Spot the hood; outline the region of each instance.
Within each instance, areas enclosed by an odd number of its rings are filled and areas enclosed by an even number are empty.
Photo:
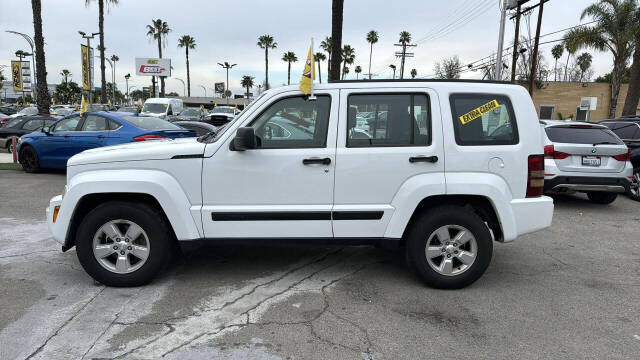
[[[198,142],[196,138],[184,138],[182,139],[176,139],[154,140],[142,142],[135,142],[118,145],[97,148],[84,151],[72,157],[68,161],[68,166],[82,165],[109,162],[137,161],[152,160],[163,160],[170,159],[177,155],[203,155],[206,144]]]

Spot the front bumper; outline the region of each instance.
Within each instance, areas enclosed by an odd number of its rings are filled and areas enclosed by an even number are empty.
[[[629,179],[624,177],[594,177],[572,176],[557,176],[550,179],[545,179],[544,187],[545,191],[566,192],[578,191],[585,192],[595,191],[604,192],[625,193],[629,191],[630,184],[631,184]]]
[[[54,239],[59,243],[64,246],[65,242],[66,234],[66,226],[64,225],[69,222],[64,220],[62,205],[62,195],[57,195],[51,199],[49,205],[46,210],[46,216],[48,228]],[[56,206],[60,206],[57,217],[55,223],[53,217],[54,215],[54,210]]]

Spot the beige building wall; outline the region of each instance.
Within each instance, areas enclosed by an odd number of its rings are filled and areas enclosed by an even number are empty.
[[[545,82],[542,89],[535,89],[533,99],[537,111],[540,116],[540,106],[555,106],[553,120],[558,120],[560,113],[565,119],[571,117],[576,118],[577,109],[583,97],[597,97],[597,105],[596,110],[591,112],[590,117],[590,122],[597,122],[609,118],[610,92],[611,94],[610,85],[605,83],[595,83],[591,82],[587,83],[573,82]],[[616,116],[620,116],[622,112],[628,89],[628,84],[623,84],[618,99],[618,103],[616,111]]]

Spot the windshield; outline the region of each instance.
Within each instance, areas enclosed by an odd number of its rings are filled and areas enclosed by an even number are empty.
[[[15,126],[21,122],[23,120],[21,119],[13,119],[9,121],[3,126],[6,128],[11,128]]]
[[[199,109],[187,109],[180,113],[180,116],[200,116],[201,113]]]
[[[268,92],[264,92],[260,95],[249,104],[236,116],[230,121],[216,130],[215,135],[212,139],[206,138],[205,137],[203,141],[211,140],[213,142],[217,141],[228,129],[232,127],[235,122],[238,121],[247,110],[251,108],[263,98]]]
[[[38,109],[34,107],[28,107],[23,109],[17,114],[24,115],[33,115],[38,114]]]
[[[151,103],[147,102],[146,102],[143,107],[142,111],[145,112],[162,114],[165,113],[168,106],[168,104]]]
[[[136,116],[125,116],[120,118],[125,120],[131,124],[139,128],[147,130],[181,130],[182,128],[165,120],[158,118],[154,117]]]
[[[234,108],[222,107],[216,107],[214,110],[214,112],[219,113],[234,114],[235,110]]]

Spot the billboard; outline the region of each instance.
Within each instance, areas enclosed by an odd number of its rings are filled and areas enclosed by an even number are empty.
[[[223,94],[225,90],[225,83],[223,82],[218,82],[220,83],[215,83],[215,87],[214,88],[216,93],[218,93]]]
[[[154,76],[171,77],[171,59],[145,58],[135,58],[136,75],[145,76]]]
[[[19,61],[11,61],[11,68],[12,76],[13,90],[16,91],[23,91],[23,86],[22,71],[21,62]]]

